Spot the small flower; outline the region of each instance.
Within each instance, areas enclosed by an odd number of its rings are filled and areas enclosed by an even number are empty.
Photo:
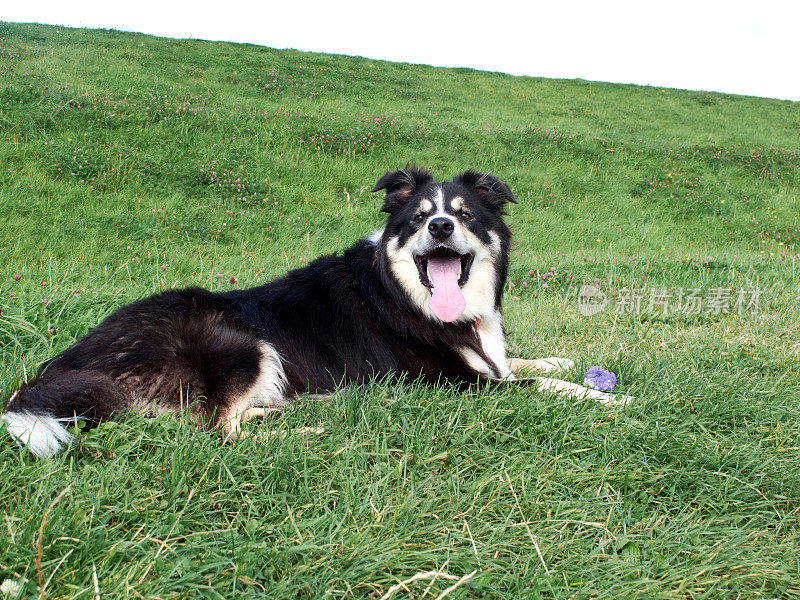
[[[165,271],[166,269],[166,265],[161,265],[160,268],[161,271]]]
[[[13,278],[15,281],[19,281],[21,278],[22,277],[18,274],[14,274],[13,277]],[[6,580],[9,581],[11,580]]]
[[[41,286],[46,286],[49,284],[45,281],[42,281],[41,284]]]
[[[43,298],[42,301],[42,303],[46,306],[50,305],[49,304],[49,300],[47,298]]]
[[[0,593],[5,597],[14,597],[18,595],[20,591],[20,586],[17,582],[10,579],[5,579],[0,586]]]
[[[229,283],[232,284],[236,284],[236,280],[232,275],[229,280]]]
[[[54,334],[55,331],[54,328],[49,328],[48,331],[49,334]]]
[[[600,391],[610,391],[616,386],[617,382],[616,375],[612,372],[604,369],[599,366],[591,366],[587,372],[584,379],[584,385]]]

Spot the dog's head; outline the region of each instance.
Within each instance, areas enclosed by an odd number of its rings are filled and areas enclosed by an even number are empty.
[[[517,203],[509,187],[494,176],[468,171],[448,182],[436,183],[430,174],[418,168],[408,168],[388,173],[379,179],[373,191],[386,190],[382,211],[389,214],[386,226],[377,242],[379,257],[411,301],[426,317],[443,322],[465,322],[484,317],[498,311],[507,272],[510,232],[503,220],[504,209],[507,202]]]

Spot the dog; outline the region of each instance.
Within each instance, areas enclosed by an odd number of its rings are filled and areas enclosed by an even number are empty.
[[[383,175],[371,191],[386,193],[381,210],[389,215],[384,227],[337,255],[324,256],[260,287],[216,293],[197,287],[163,292],[118,309],[77,342],[43,364],[36,377],[12,394],[2,417],[12,438],[39,457],[51,456],[72,440],[66,426],[80,420],[91,426],[127,410],[188,416],[196,424],[219,428],[226,437],[238,437],[243,421],[282,411],[300,394],[329,394],[339,386],[367,381],[377,376],[401,376],[460,385],[514,383],[576,396],[591,397],[609,404],[626,400],[570,383],[541,377],[517,379],[513,373],[527,370],[546,372],[572,367],[572,360],[553,358],[531,361],[506,358],[501,302],[508,269],[511,232],[504,220],[506,204],[517,202],[509,187],[492,175],[470,171],[439,183],[424,169],[409,167]]]

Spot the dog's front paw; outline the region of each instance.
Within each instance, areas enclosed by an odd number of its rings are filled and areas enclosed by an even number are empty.
[[[569,358],[555,357],[547,357],[542,359],[538,359],[533,362],[542,364],[538,368],[542,373],[547,373],[570,370],[575,366],[575,362]]]
[[[548,357],[542,359],[528,360],[517,358],[511,358],[507,360],[509,368],[512,372],[517,372],[528,371],[545,374],[568,370],[574,367],[575,362],[570,359],[558,357]]]
[[[620,394],[611,394],[586,387],[575,383],[549,378],[540,377],[535,379],[538,389],[542,391],[552,392],[563,396],[582,399],[589,398],[607,406],[624,406],[634,402],[632,397]]]

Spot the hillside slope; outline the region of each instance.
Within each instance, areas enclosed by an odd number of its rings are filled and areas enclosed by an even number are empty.
[[[589,365],[601,365],[617,373],[619,390],[636,398],[628,407],[609,407],[510,388],[461,392],[450,387],[376,382],[323,399],[300,397],[282,418],[251,426],[252,437],[232,443],[180,421],[131,415],[76,435],[74,445],[53,459],[37,460],[20,452],[0,429],[0,579],[5,590],[21,586],[22,597],[85,598],[549,598],[797,598],[800,594],[800,357],[800,103],[667,89],[517,77],[239,45],[0,22],[0,400],[4,401],[43,363],[124,303],[173,286],[196,285],[225,290],[259,283],[324,253],[337,251],[381,225],[380,199],[369,191],[379,175],[413,161],[444,178],[470,168],[495,174],[510,185],[520,200],[507,217],[516,237],[504,307],[510,352],[527,357],[569,355],[578,366],[562,376],[579,383]],[[593,284],[612,301],[608,309],[588,318],[579,311],[578,289]],[[303,436],[307,427],[324,428],[322,435]],[[621,302],[639,292],[641,306]]]
[[[800,146],[800,103],[656,88],[514,77],[461,69],[452,70],[223,43],[165,39],[115,31],[91,31],[32,25],[3,24],[0,33],[3,45],[2,136],[8,165],[3,183],[34,188],[46,182],[51,194],[87,202],[130,206],[132,197],[150,206],[176,195],[205,204],[229,202],[231,211],[258,208],[258,223],[274,225],[274,206],[304,208],[312,229],[326,224],[320,210],[331,212],[346,196],[371,185],[381,171],[414,161],[444,176],[469,167],[492,172],[507,180],[522,200],[514,213],[522,234],[536,247],[555,242],[563,249],[592,248],[596,242],[701,255],[708,252],[708,239],[741,254],[779,231],[783,241],[797,241]],[[367,195],[361,200],[371,209],[358,217],[373,222],[377,200]]]

